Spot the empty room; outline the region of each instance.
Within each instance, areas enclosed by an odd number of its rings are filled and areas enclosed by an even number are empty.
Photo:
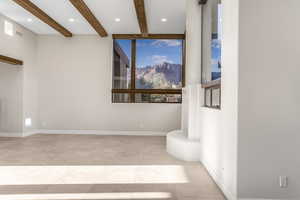
[[[300,79],[300,51],[299,0],[66,0],[0,0],[0,200],[300,200],[300,117],[300,91],[298,87]]]

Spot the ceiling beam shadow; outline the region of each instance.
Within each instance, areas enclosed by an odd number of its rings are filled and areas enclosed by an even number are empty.
[[[101,37],[104,37],[109,36],[104,28],[88,7],[83,0],[69,0],[72,4],[81,14],[88,22]]]
[[[139,25],[142,35],[147,36],[148,34],[148,28],[146,16],[145,5],[144,0],[134,0],[135,8],[136,12]]]
[[[66,37],[72,37],[72,33],[65,28],[48,15],[38,7],[29,0],[13,0],[13,1],[38,18],[42,21],[50,26],[60,33]]]

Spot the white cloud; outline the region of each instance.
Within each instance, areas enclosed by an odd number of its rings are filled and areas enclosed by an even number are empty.
[[[165,62],[169,63],[173,63],[173,61],[168,59],[168,57],[166,56],[157,55],[153,55],[152,58],[153,63],[157,64],[161,64]]]
[[[150,44],[157,47],[167,46],[170,47],[180,46],[182,43],[178,40],[172,40],[163,39],[159,40],[156,40]]]
[[[143,47],[147,46],[147,44],[142,42],[137,42],[136,46],[139,47]]]
[[[212,47],[215,48],[221,48],[221,41],[216,39],[215,39],[213,40],[212,41]]]
[[[212,65],[218,65],[218,60],[216,59],[212,59],[211,63],[212,61]]]

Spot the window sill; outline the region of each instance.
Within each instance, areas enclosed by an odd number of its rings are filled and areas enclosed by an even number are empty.
[[[202,106],[202,108],[210,109],[215,110],[221,110],[221,107],[216,107],[206,106]]]
[[[133,103],[129,102],[111,102],[111,104],[182,104],[182,102],[131,102]]]
[[[217,80],[210,81],[206,83],[202,83],[202,88],[209,88],[220,87],[221,83],[221,79],[217,79]]]

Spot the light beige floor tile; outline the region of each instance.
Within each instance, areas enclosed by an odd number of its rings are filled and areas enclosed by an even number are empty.
[[[83,185],[84,184],[65,185],[59,184],[61,185],[49,185],[46,190],[47,193],[89,193],[92,187],[92,185],[87,185],[89,184]]]
[[[0,194],[30,194],[43,193],[47,193],[48,186],[46,185],[13,185],[8,185],[6,186],[0,186]]]
[[[103,165],[118,166],[158,166],[155,170],[143,175],[144,171],[136,169],[136,184],[78,184],[30,185],[0,186],[0,194],[10,194],[67,193],[105,193],[136,192],[165,192],[171,194],[170,200],[224,200],[223,195],[202,165],[196,162],[184,162],[171,157],[165,150],[165,137],[125,136],[108,136],[86,135],[53,135],[39,134],[24,138],[0,138],[0,166],[86,166],[99,166]],[[150,180],[148,176],[153,175],[153,181],[158,180],[159,173],[163,173],[162,178],[167,174],[163,170],[159,170],[159,166],[177,166],[181,167],[187,180],[185,183],[160,183],[152,184],[138,183],[139,181]],[[111,174],[106,174],[106,178],[110,176],[115,177],[118,175],[123,176],[121,172],[110,172]],[[171,177],[170,180],[175,177]]]

